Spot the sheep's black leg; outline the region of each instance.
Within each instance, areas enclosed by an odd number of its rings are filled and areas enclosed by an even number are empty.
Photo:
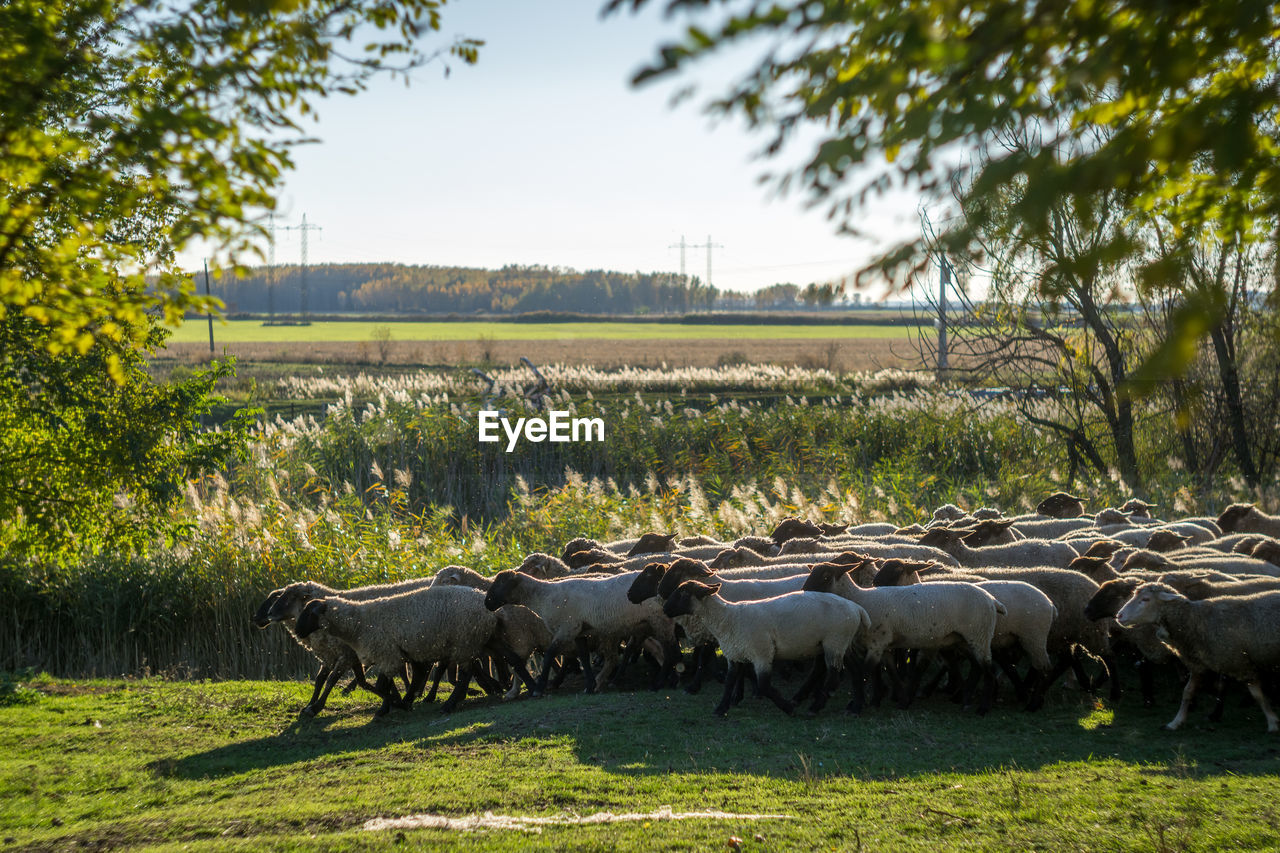
[[[360,661],[353,656],[350,663],[350,667],[354,672],[354,678],[343,688],[343,695],[348,695],[358,687],[373,693],[373,688],[366,679],[364,668]]]
[[[596,692],[596,687],[595,682],[596,678],[592,667],[590,650],[588,646],[586,638],[580,636],[576,641],[576,645],[580,662],[584,671],[585,685],[584,693],[588,694],[592,694]]]
[[[772,672],[767,669],[763,672],[756,671],[757,684],[760,693],[773,701],[778,708],[788,715],[794,714],[795,704],[785,698],[772,684],[771,678]]]
[[[983,687],[980,700],[976,710],[979,716],[985,715],[989,711],[993,704],[996,692],[996,682],[997,670],[995,664],[990,661],[983,663],[975,661],[975,672],[981,672]]]
[[[860,714],[863,710],[865,687],[864,687],[866,672],[868,666],[866,662],[855,657],[850,663],[852,683],[851,699],[846,708],[846,712],[855,715]]]
[[[723,695],[721,701],[712,712],[717,716],[725,717],[732,701],[736,683],[739,679],[743,665],[730,661],[728,665],[728,673],[726,677]]]
[[[432,669],[432,685],[423,700],[425,704],[432,704],[436,699],[440,683],[446,672],[446,667],[437,663]]]
[[[554,664],[555,656],[551,651],[547,651],[544,656],[541,671],[535,685],[531,688],[531,692],[535,697],[544,695],[547,690],[548,681]]]
[[[1155,666],[1150,660],[1142,659],[1137,663],[1141,691],[1144,707],[1150,708],[1154,706],[1154,674]]]
[[[315,715],[324,709],[329,695],[336,683],[340,678],[343,673],[338,668],[332,669],[318,698],[314,698],[309,707],[311,715]]]
[[[753,668],[743,663],[740,667],[735,688],[733,700],[733,704],[737,705],[743,701],[745,693],[745,683],[749,675],[753,687],[753,698],[759,695],[758,684],[756,680],[756,675]]]
[[[1092,692],[1094,686],[1091,679],[1084,669],[1078,652],[1074,652],[1070,655],[1069,664],[1081,688],[1087,692]]]
[[[815,714],[822,710],[838,688],[842,671],[834,667],[828,666],[825,660],[821,661],[826,672],[826,676],[822,685],[815,693],[814,699],[810,706],[810,712]]]
[[[559,689],[569,673],[582,670],[577,656],[563,656],[560,660],[558,673],[552,685],[553,688]]]
[[[478,662],[474,662],[472,667],[475,680],[484,692],[489,695],[496,695],[505,692],[506,688],[493,678],[487,670],[484,658]]]
[[[1121,699],[1122,688],[1120,676],[1120,668],[1118,662],[1113,654],[1109,654],[1102,657],[1102,662],[1105,668],[1107,675],[1110,679],[1109,701],[1117,702]]]
[[[374,717],[381,717],[386,715],[394,705],[398,705],[402,700],[393,680],[384,674],[379,674],[373,689],[376,694],[382,697],[383,701],[381,705],[374,713]]]
[[[328,666],[323,666],[315,677],[313,687],[313,692],[307,704],[301,709],[300,713],[306,715],[315,715],[320,710],[314,706],[321,692],[324,684],[332,671]]]
[[[522,681],[532,695],[537,686],[527,669],[526,661],[522,659],[513,651],[506,650],[501,653],[505,664],[509,666],[513,673],[511,685],[506,694],[506,698],[514,698],[518,693],[519,685]]]
[[[809,675],[791,699],[793,703],[798,704],[816,691],[826,674],[826,664],[824,658],[818,656],[815,660]]]
[[[700,645],[693,651],[692,656],[695,662],[695,666],[692,678],[684,690],[691,695],[699,692],[708,669],[714,660],[715,645],[711,643],[705,643]]]
[[[446,714],[451,713],[465,696],[472,680],[472,664],[468,663],[459,667],[457,683],[449,698],[442,704],[441,713]]]
[[[678,683],[678,675],[676,671],[676,665],[681,657],[678,643],[672,642],[662,642],[662,660],[651,683],[651,690],[658,690],[670,684]]]

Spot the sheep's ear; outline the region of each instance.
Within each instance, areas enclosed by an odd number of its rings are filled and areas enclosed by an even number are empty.
[[[720,590],[722,585],[720,583],[710,584],[694,584],[690,590],[696,598],[704,598],[714,594]]]
[[[1161,601],[1171,601],[1181,597],[1180,594],[1175,591],[1164,590],[1156,591],[1156,598]]]

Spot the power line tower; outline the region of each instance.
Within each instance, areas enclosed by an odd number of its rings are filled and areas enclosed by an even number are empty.
[[[705,248],[707,253],[707,268],[706,285],[709,289],[712,285],[712,248],[725,248],[722,244],[713,244],[709,234],[706,243],[701,245],[694,244],[691,248]]]
[[[307,280],[308,260],[308,232],[313,231],[321,231],[321,227],[313,224],[309,226],[305,212],[300,225],[292,227],[288,230],[298,230],[301,236],[300,287],[300,297],[301,323],[309,323],[308,316],[308,284]]]
[[[679,244],[671,244],[668,248],[680,248],[680,275],[683,283],[686,279],[686,249],[691,247],[687,244],[684,236],[682,235]]]

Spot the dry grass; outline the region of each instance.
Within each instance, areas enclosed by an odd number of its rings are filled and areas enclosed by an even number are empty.
[[[401,341],[380,342],[386,348],[385,359],[375,343],[354,342],[230,343],[218,349],[244,361],[336,364],[340,363],[395,364],[439,367],[482,363],[515,364],[522,355],[540,364],[555,363],[609,367],[660,365],[702,367],[730,364],[779,364],[853,372],[916,366],[919,360],[911,341],[867,338],[790,339],[610,340],[490,340],[425,342]],[[174,344],[159,354],[190,363],[208,358],[207,344]]]

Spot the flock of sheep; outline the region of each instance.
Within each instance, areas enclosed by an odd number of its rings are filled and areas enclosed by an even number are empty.
[[[1046,690],[1070,668],[1086,690],[1108,681],[1112,700],[1120,698],[1122,659],[1138,663],[1144,702],[1153,703],[1153,672],[1164,667],[1187,673],[1180,706],[1168,729],[1181,727],[1197,689],[1210,677],[1219,688],[1211,719],[1222,713],[1222,686],[1232,679],[1244,683],[1264,713],[1269,733],[1280,729],[1263,685],[1280,660],[1280,520],[1248,504],[1231,505],[1218,517],[1164,522],[1151,517],[1152,506],[1136,499],[1086,518],[1082,499],[1060,492],[1042,501],[1035,514],[1006,518],[997,510],[940,507],[927,525],[827,525],[787,518],[768,537],[750,536],[732,542],[654,534],[610,544],[574,538],[559,557],[538,552],[490,579],[462,566],[448,566],[432,577],[339,592],[310,581],[271,591],[252,620],[260,628],[279,621],[322,662],[305,714],[317,714],[342,675],[383,699],[376,715],[411,706],[434,672],[428,702],[446,674],[456,685],[442,710],[453,711],[474,679],[489,693],[541,695],[580,669],[588,693],[603,689],[620,668],[645,657],[653,665],[652,688],[684,682],[691,693],[727,664],[718,716],[742,699],[747,681],[789,715],[805,699],[815,713],[835,694],[846,669],[853,675],[848,712],[861,712],[868,680],[878,703],[888,689],[902,708],[924,692],[941,689],[985,714],[1003,678],[1028,711],[1041,707]],[[784,696],[773,679],[787,667],[806,673],[794,695]],[[1090,657],[1102,663],[1095,680],[1082,665]]]

